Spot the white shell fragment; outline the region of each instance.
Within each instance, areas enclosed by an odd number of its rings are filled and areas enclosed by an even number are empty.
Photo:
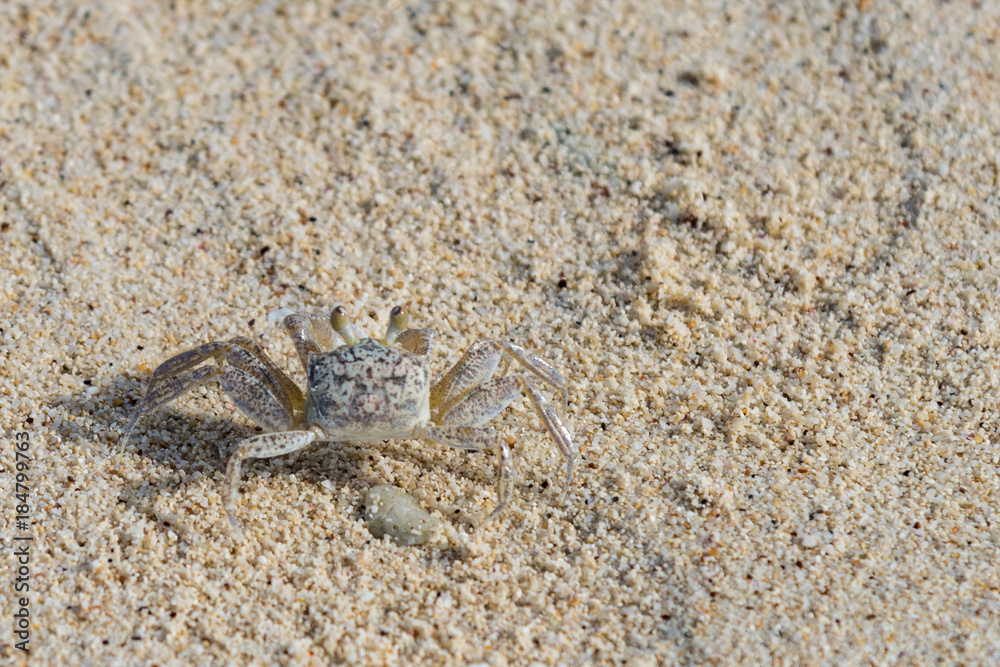
[[[267,319],[270,324],[275,325],[280,324],[287,315],[295,314],[296,311],[292,309],[283,307],[272,311],[268,315]]]
[[[377,485],[369,491],[365,499],[365,520],[370,532],[378,538],[388,535],[397,545],[408,546],[425,544],[431,537],[440,521],[423,509],[414,498],[395,487],[387,485]]]

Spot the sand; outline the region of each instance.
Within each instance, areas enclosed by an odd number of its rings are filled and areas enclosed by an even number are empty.
[[[340,3],[136,2],[0,4],[0,424],[3,434],[0,661],[25,664],[15,642],[17,546],[29,543],[31,664],[564,664],[994,664],[1000,660],[1000,418],[1000,270],[1000,9],[993,2],[712,3]],[[246,464],[240,490],[241,543],[228,531],[220,491],[227,457],[256,428],[213,383],[142,419],[125,447],[120,439],[154,367],[173,354],[209,341],[250,335],[300,384],[305,380],[291,342],[268,315],[279,308],[326,313],[340,303],[371,335],[382,335],[391,306],[407,304],[414,324],[440,331],[431,365],[440,375],[479,337],[521,344],[553,363],[569,381],[565,418],[579,448],[575,481],[563,494],[564,461],[524,398],[492,422],[513,445],[518,475],[511,504],[493,523],[474,529],[496,503],[496,458],[413,441],[315,446],[296,454]],[[446,527],[431,544],[409,548],[373,538],[364,522],[363,497],[379,483],[409,492]],[[18,527],[15,468],[18,433],[28,433],[30,528]]]

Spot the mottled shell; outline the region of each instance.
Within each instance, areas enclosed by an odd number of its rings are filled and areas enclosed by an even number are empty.
[[[333,440],[366,440],[370,441],[409,436],[414,426],[430,419],[429,405],[430,373],[424,359],[401,348],[387,346],[373,339],[366,339],[356,344],[339,347],[332,351],[313,355],[309,357],[306,420],[321,427]]]

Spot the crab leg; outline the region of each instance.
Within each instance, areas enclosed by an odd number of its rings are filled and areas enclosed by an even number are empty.
[[[564,406],[567,402],[567,383],[560,373],[547,362],[520,346],[511,343],[503,342],[505,360],[508,355],[517,360],[520,364],[539,378],[553,387],[562,394]]]
[[[414,437],[438,442],[456,448],[479,451],[494,449],[498,450],[498,477],[497,484],[498,504],[480,525],[481,526],[493,519],[506,505],[512,496],[514,471],[511,453],[508,445],[494,429],[471,426],[446,425],[441,426],[417,427]]]
[[[470,393],[488,381],[495,373],[498,367],[503,362],[501,375],[505,375],[511,359],[515,360],[527,370],[560,392],[565,405],[567,398],[567,384],[561,374],[547,362],[515,344],[487,339],[482,339],[475,342],[463,356],[431,390],[431,410],[441,414],[445,413]]]
[[[301,392],[291,379],[278,368],[255,342],[243,336],[224,341],[210,342],[179,354],[167,360],[155,369],[146,391],[151,393],[156,385],[189,369],[211,358],[218,360],[223,357],[229,364],[249,371],[255,364],[261,367],[272,380],[269,384],[277,384],[290,399],[298,403],[302,402]]]
[[[555,442],[567,463],[566,479],[564,485],[564,492],[568,490],[572,479],[574,461],[576,454],[576,449],[569,432],[554,409],[537,389],[534,379],[526,376],[522,376],[522,386],[536,412]]]
[[[180,354],[162,363],[154,372],[143,399],[126,428],[122,443],[126,444],[134,427],[141,416],[152,412],[196,387],[218,378],[225,392],[229,394],[243,413],[260,426],[268,428],[293,428],[304,405],[304,397],[298,388],[267,356],[255,342],[245,337],[237,337],[230,340],[208,343]],[[219,365],[188,370],[209,359],[215,359]]]
[[[500,361],[503,349],[498,342],[487,339],[475,341],[459,360],[432,388],[430,394],[430,406],[433,413],[445,413],[472,391],[486,382],[492,377]]]
[[[532,406],[550,434],[567,462],[565,487],[568,488],[572,478],[573,466],[576,450],[569,432],[549,402],[537,389],[537,380],[527,373],[521,373],[516,375],[499,378],[490,381],[464,398],[444,414],[439,421],[443,425],[455,425],[478,426],[485,423],[497,415],[522,393],[527,395]]]
[[[295,427],[299,419],[288,401],[279,393],[271,391],[260,379],[245,371],[230,365],[220,368],[220,383],[223,389],[241,411],[254,422],[266,430],[274,431],[287,430]]]
[[[261,384],[284,408],[290,414],[300,411],[304,408],[305,400],[301,391],[287,375],[277,367],[255,342],[243,338],[227,350],[223,360],[225,365],[241,370]],[[253,416],[247,413],[256,422]]]
[[[234,341],[216,341],[201,345],[197,347],[178,354],[163,362],[154,370],[147,388],[147,392],[151,392],[156,384],[175,376],[201,363],[210,358],[216,357],[219,353],[227,349]]]
[[[246,458],[270,458],[294,452],[307,446],[322,436],[322,432],[316,427],[305,430],[296,430],[265,434],[242,441],[235,452],[228,459],[223,487],[223,505],[232,528],[237,534],[241,531],[239,523],[234,514],[237,505],[241,463]]]
[[[207,383],[218,376],[219,366],[208,366],[191,371],[178,374],[166,380],[162,380],[154,387],[152,381],[148,390],[128,423],[121,441],[122,448],[126,445],[135,426],[141,416],[151,413],[173,400],[194,388]]]

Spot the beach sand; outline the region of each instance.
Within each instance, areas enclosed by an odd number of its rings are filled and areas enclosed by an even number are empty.
[[[0,661],[25,664],[16,642],[18,546],[29,545],[31,664],[631,664],[994,664],[1000,661],[1000,417],[1000,269],[1000,7],[995,3],[582,3],[275,3],[134,1],[0,4],[0,424],[3,434]],[[406,304],[413,324],[440,332],[430,365],[440,375],[479,337],[514,341],[550,361],[569,382],[564,417],[579,449],[573,485],[563,494],[564,460],[526,399],[490,422],[512,443],[518,470],[512,502],[495,521],[475,529],[496,503],[496,458],[413,441],[321,446],[245,464],[238,498],[244,541],[229,533],[220,493],[227,458],[256,428],[213,383],[141,419],[127,445],[120,438],[156,365],[204,342],[249,335],[302,386],[305,379],[291,342],[269,314],[280,308],[325,313],[340,303],[368,334],[382,336],[391,306]],[[404,489],[444,523],[435,542],[410,548],[373,538],[364,523],[364,495],[379,483]],[[29,528],[17,525],[16,446],[27,436]]]

